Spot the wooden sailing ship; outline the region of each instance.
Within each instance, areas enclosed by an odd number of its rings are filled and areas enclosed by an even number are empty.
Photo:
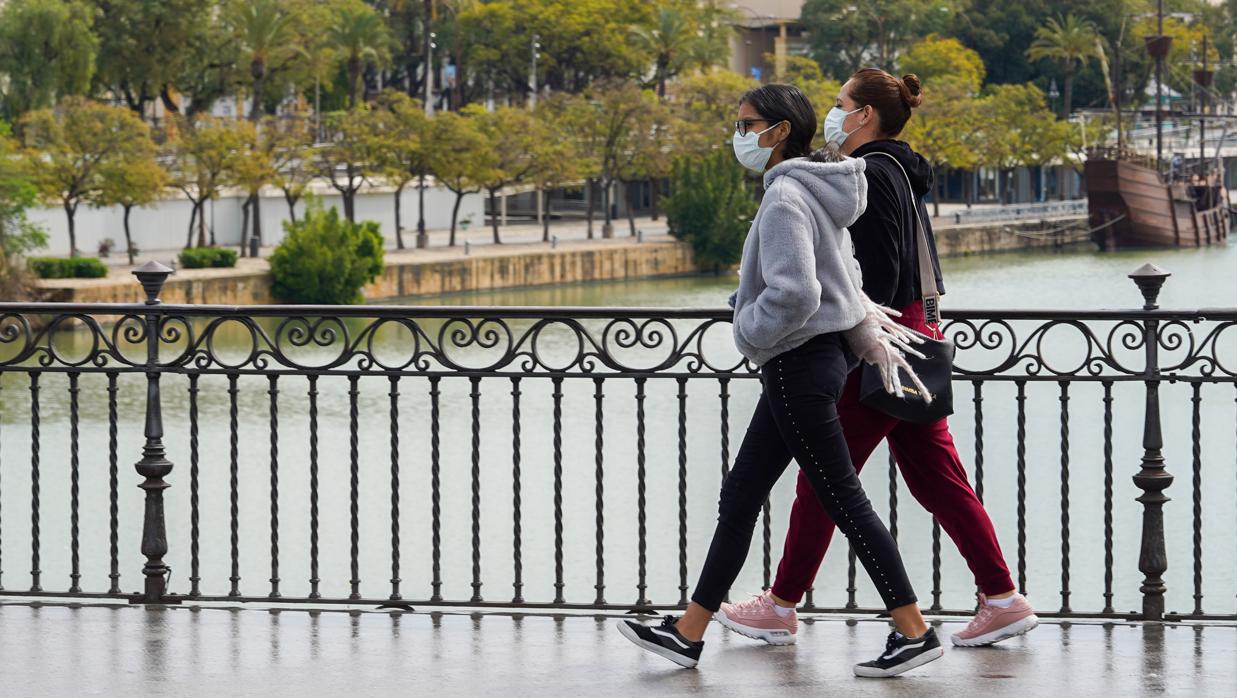
[[[1156,63],[1156,96],[1155,113],[1157,153],[1154,159],[1136,154],[1123,148],[1119,124],[1117,149],[1096,149],[1088,154],[1084,170],[1092,238],[1104,250],[1139,247],[1199,247],[1226,242],[1231,222],[1231,215],[1228,192],[1223,183],[1223,173],[1218,160],[1208,161],[1203,147],[1206,115],[1200,113],[1200,149],[1197,166],[1191,173],[1184,167],[1174,167],[1168,176],[1163,176],[1163,113],[1161,105],[1163,62],[1173,39],[1162,32],[1162,0],[1159,4],[1159,33],[1145,38],[1146,48]],[[1194,72],[1195,82],[1204,90],[1211,86],[1213,74],[1206,66],[1206,43],[1203,47],[1204,67]],[[1118,96],[1114,92],[1114,107],[1120,115]]]

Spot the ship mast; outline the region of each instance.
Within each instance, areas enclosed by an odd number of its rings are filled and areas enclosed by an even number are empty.
[[[1214,72],[1208,69],[1208,36],[1204,35],[1202,41],[1202,70],[1194,70],[1194,79],[1199,89],[1199,136],[1200,140],[1199,147],[1199,175],[1205,174],[1205,167],[1204,163],[1206,158],[1205,145],[1205,137],[1206,133],[1205,118],[1208,102],[1207,90],[1212,86]]]
[[[1155,79],[1156,89],[1155,112],[1156,138],[1156,163],[1157,171],[1162,171],[1163,145],[1162,75],[1164,60],[1169,51],[1173,37],[1164,35],[1163,26],[1163,0],[1157,0],[1157,35],[1144,38],[1145,45],[1149,53],[1155,60]]]

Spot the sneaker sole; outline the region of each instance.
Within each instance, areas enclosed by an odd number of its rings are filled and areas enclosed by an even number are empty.
[[[884,670],[872,667],[866,667],[858,665],[853,666],[855,676],[863,678],[887,678],[896,676],[919,667],[942,657],[944,653],[943,647],[938,647],[921,654],[902,664]]]
[[[796,636],[788,631],[763,630],[740,624],[728,618],[725,613],[719,610],[714,617],[722,626],[736,633],[749,638],[762,641],[775,646],[784,646],[796,644]]]
[[[634,644],[641,648],[671,661],[685,668],[692,668],[696,667],[698,660],[683,656],[656,644],[649,643],[638,636],[624,621],[620,621],[617,626],[620,633]]]
[[[1038,616],[1032,615],[998,629],[973,638],[961,638],[956,634],[951,636],[952,644],[959,647],[974,647],[991,645],[1004,640],[1023,635],[1038,626]]]

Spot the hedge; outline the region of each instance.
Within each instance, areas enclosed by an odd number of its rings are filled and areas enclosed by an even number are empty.
[[[57,257],[36,257],[28,259],[30,269],[39,277],[43,279],[88,278],[99,278],[106,277],[109,269],[98,258],[90,257],[61,258]]]
[[[218,247],[202,247],[183,250],[179,255],[179,260],[182,267],[191,269],[212,267],[217,268],[230,268],[235,266],[238,256],[237,251],[230,248]]]

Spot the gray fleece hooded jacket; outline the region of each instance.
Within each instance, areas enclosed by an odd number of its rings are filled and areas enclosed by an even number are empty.
[[[865,211],[867,196],[864,159],[848,158],[840,162],[819,162],[796,157],[776,165],[764,174],[765,195],[747,236],[742,256],[739,286],[733,297],[734,313],[733,331],[737,349],[757,367],[782,353],[798,347],[816,335],[848,330],[858,325],[866,313],[861,297],[862,277],[847,228]]]

